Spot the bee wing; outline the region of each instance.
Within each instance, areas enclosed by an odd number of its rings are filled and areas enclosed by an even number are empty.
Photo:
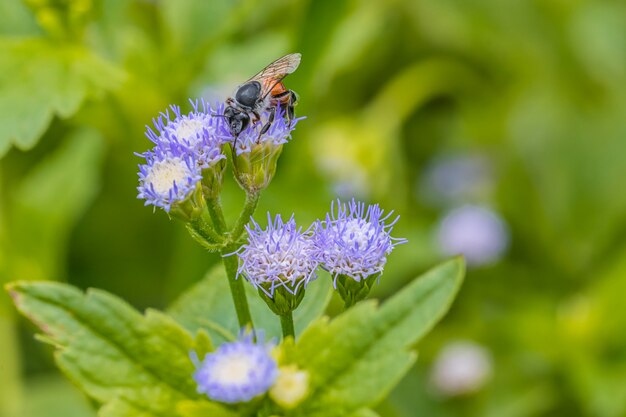
[[[264,98],[272,91],[273,87],[284,79],[288,75],[294,72],[299,66],[301,59],[301,53],[293,53],[284,56],[274,61],[246,82],[257,81],[262,85],[261,97]]]

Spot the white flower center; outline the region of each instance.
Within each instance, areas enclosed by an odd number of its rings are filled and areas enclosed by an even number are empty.
[[[175,181],[177,185],[183,184],[189,176],[189,170],[185,162],[179,158],[173,158],[154,163],[145,179],[145,183],[152,185],[156,193],[167,196]]]
[[[215,380],[220,381],[220,383],[227,385],[239,385],[247,383],[250,379],[250,374],[253,370],[255,366],[255,363],[250,356],[242,353],[227,356],[221,359],[215,366],[213,370]]]
[[[350,219],[345,225],[342,235],[343,241],[351,247],[358,247],[358,249],[366,249],[371,238],[375,235],[376,231],[372,224],[358,219]]]
[[[202,132],[204,126],[201,119],[197,118],[186,118],[178,122],[173,129],[173,134],[180,140],[184,140],[189,142],[193,145],[197,143],[199,137],[198,134]]]

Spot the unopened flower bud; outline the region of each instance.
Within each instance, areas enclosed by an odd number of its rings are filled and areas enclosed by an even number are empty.
[[[284,409],[293,409],[305,399],[309,393],[309,376],[308,372],[299,369],[294,365],[279,368],[279,373],[277,378],[269,393],[271,399]]]
[[[281,107],[277,107],[275,113],[273,121],[265,133],[260,133],[269,121],[271,112],[266,111],[261,114],[261,120],[257,123],[251,124],[235,138],[232,139],[233,147],[233,165],[235,176],[240,185],[248,192],[255,193],[266,188],[275,175],[278,159],[282,151],[283,144],[287,143],[291,138],[291,134],[300,118],[287,121],[285,117],[285,112]]]

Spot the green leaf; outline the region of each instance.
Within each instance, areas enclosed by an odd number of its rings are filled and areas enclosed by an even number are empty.
[[[0,36],[21,36],[37,34],[41,32],[37,25],[35,18],[23,1],[19,0],[3,0],[0,4]]]
[[[36,417],[51,416],[76,417],[94,417],[96,414],[86,398],[70,383],[60,375],[56,374],[51,375],[47,374],[44,376],[30,377],[25,380],[24,392],[27,393],[27,399],[19,413],[3,415],[4,416]]]
[[[33,147],[47,128],[54,115],[65,118],[75,114],[86,98],[96,96],[118,85],[121,79],[121,72],[84,48],[74,45],[58,44],[35,38],[9,39],[0,39],[0,112],[3,116],[3,122],[0,126],[0,157],[13,145],[25,151]]]
[[[360,409],[357,411],[351,414],[350,417],[380,417],[379,414],[374,411],[370,409],[364,408],[365,409]]]
[[[169,308],[168,313],[181,323],[184,327],[193,332],[202,329],[207,330],[213,339],[222,342],[234,339],[240,331],[226,276],[222,264],[211,269],[205,278],[177,299]],[[325,273],[321,273],[319,278],[308,285],[304,299],[299,307],[294,313],[294,319],[296,334],[300,333],[314,320],[322,315],[330,300],[332,293],[332,285],[331,278]],[[255,327],[263,330],[268,338],[276,337],[280,338],[282,334],[278,317],[274,315],[252,286],[246,283],[245,287]]]
[[[178,413],[183,417],[237,417],[238,414],[208,401],[204,400],[200,400],[196,401],[185,401],[178,404]]]
[[[364,407],[373,406],[383,398],[408,370],[415,360],[415,354],[407,350],[429,331],[443,316],[450,306],[461,284],[464,273],[464,262],[460,259],[455,259],[440,265],[418,278],[379,307],[375,301],[364,301],[333,320],[321,319],[312,324],[302,335],[296,344],[286,349],[287,360],[310,372],[312,393],[299,411],[307,417],[320,416],[347,416]]]
[[[40,338],[56,347],[55,357],[57,364],[70,379],[89,396],[102,405],[100,415],[105,417],[170,416],[175,415],[178,401],[199,399],[192,376],[195,368],[188,354],[196,346],[191,335],[171,318],[157,311],[148,310],[144,316],[118,298],[101,290],[90,290],[85,293],[69,285],[43,282],[16,282],[6,286],[20,312],[34,322],[45,333]],[[200,344],[206,346],[206,340]]]

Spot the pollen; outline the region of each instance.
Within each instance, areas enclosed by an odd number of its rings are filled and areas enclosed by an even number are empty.
[[[345,223],[345,230],[341,235],[347,245],[359,250],[363,250],[367,248],[370,242],[376,233],[375,227],[372,224],[359,219],[351,219]]]
[[[172,133],[180,140],[189,142],[192,145],[194,145],[201,140],[201,134],[205,127],[201,119],[197,118],[186,118],[182,119],[172,127]]]
[[[250,373],[253,371],[256,364],[248,355],[240,354],[228,357],[216,364],[213,372],[215,379],[220,381],[225,384],[242,384],[248,381]]]
[[[174,186],[174,184],[179,185],[184,183],[189,176],[189,169],[184,161],[179,158],[173,158],[155,162],[145,178],[145,183],[151,185],[156,193],[163,195],[167,195]]]

